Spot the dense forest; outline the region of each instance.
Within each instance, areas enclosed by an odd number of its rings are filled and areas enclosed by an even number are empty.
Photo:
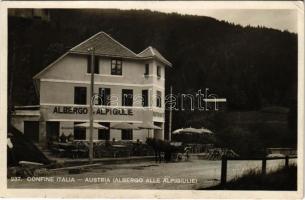
[[[140,52],[148,46],[153,46],[173,64],[173,68],[168,68],[166,74],[167,93],[171,84],[175,94],[184,93],[194,93],[198,90],[208,88],[222,98],[227,98],[226,108],[230,111],[248,111],[259,110],[268,106],[276,106],[287,107],[296,112],[297,86],[297,34],[263,27],[244,27],[223,21],[219,21],[211,17],[182,15],[175,13],[168,14],[146,10],[131,10],[127,11],[117,10],[64,10],[50,10],[50,21],[44,21],[37,19],[29,19],[14,17],[9,17],[8,21],[9,51],[8,61],[9,81],[9,91],[12,95],[10,100],[15,105],[30,105],[38,103],[32,80],[33,76],[69,49],[91,36],[100,31],[106,32],[136,53]],[[185,116],[194,115],[200,115],[195,112],[174,112],[174,127],[189,125],[183,122]]]

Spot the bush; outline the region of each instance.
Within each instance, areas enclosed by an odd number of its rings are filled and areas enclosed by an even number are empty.
[[[224,185],[220,185],[213,186],[209,188],[204,189],[213,190],[225,189],[228,190],[288,190],[290,191],[297,190],[297,166],[292,165],[287,168],[283,167],[264,176],[260,171],[255,170],[251,170],[242,177],[238,177],[228,182]]]
[[[250,132],[246,130],[239,127],[229,127],[225,129],[224,129],[216,134],[216,136],[218,143],[217,145],[223,148],[228,148],[233,150],[234,151],[242,157],[250,158],[253,157],[260,157],[265,155],[264,147],[258,137]]]

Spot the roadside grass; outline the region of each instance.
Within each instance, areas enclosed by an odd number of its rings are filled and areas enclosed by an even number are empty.
[[[253,170],[249,170],[244,176],[234,178],[233,180],[229,181],[224,185],[218,184],[218,185],[206,188],[202,188],[201,190],[280,190],[293,191],[297,190],[297,165],[290,165],[288,168],[282,167],[276,170],[265,175],[262,174],[261,171]]]

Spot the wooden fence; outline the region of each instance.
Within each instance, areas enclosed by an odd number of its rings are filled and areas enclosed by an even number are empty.
[[[296,156],[287,156],[283,157],[269,157],[271,158],[266,157],[258,159],[250,159],[253,160],[261,160],[262,162],[262,173],[264,176],[267,172],[267,160],[280,160],[285,159],[285,167],[288,167],[289,165],[289,159],[293,159],[298,157]],[[232,159],[232,158],[229,159],[225,156],[222,157],[221,168],[221,183],[222,185],[226,184],[227,180],[227,166],[228,160],[250,160],[248,159],[242,159],[236,158]]]

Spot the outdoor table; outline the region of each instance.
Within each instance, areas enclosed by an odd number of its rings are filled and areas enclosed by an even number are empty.
[[[115,149],[117,149],[117,151],[114,151],[113,154],[114,157],[117,157],[117,155],[121,155],[119,154],[123,152],[120,150],[128,147],[125,145],[113,145],[111,146]],[[128,152],[128,156],[130,156],[130,152]]]
[[[123,148],[128,146],[125,145],[112,145],[112,147],[119,148]]]
[[[76,145],[71,142],[65,143],[60,142],[55,145],[57,146],[56,151],[57,151],[59,156],[61,157],[62,156],[69,156],[74,157],[72,158],[78,157],[79,149],[76,148]]]
[[[59,142],[61,143],[57,143],[58,146],[67,147],[74,145],[71,143],[63,143]]]
[[[70,143],[58,143],[58,147],[66,150],[71,148],[75,146],[74,144]]]

